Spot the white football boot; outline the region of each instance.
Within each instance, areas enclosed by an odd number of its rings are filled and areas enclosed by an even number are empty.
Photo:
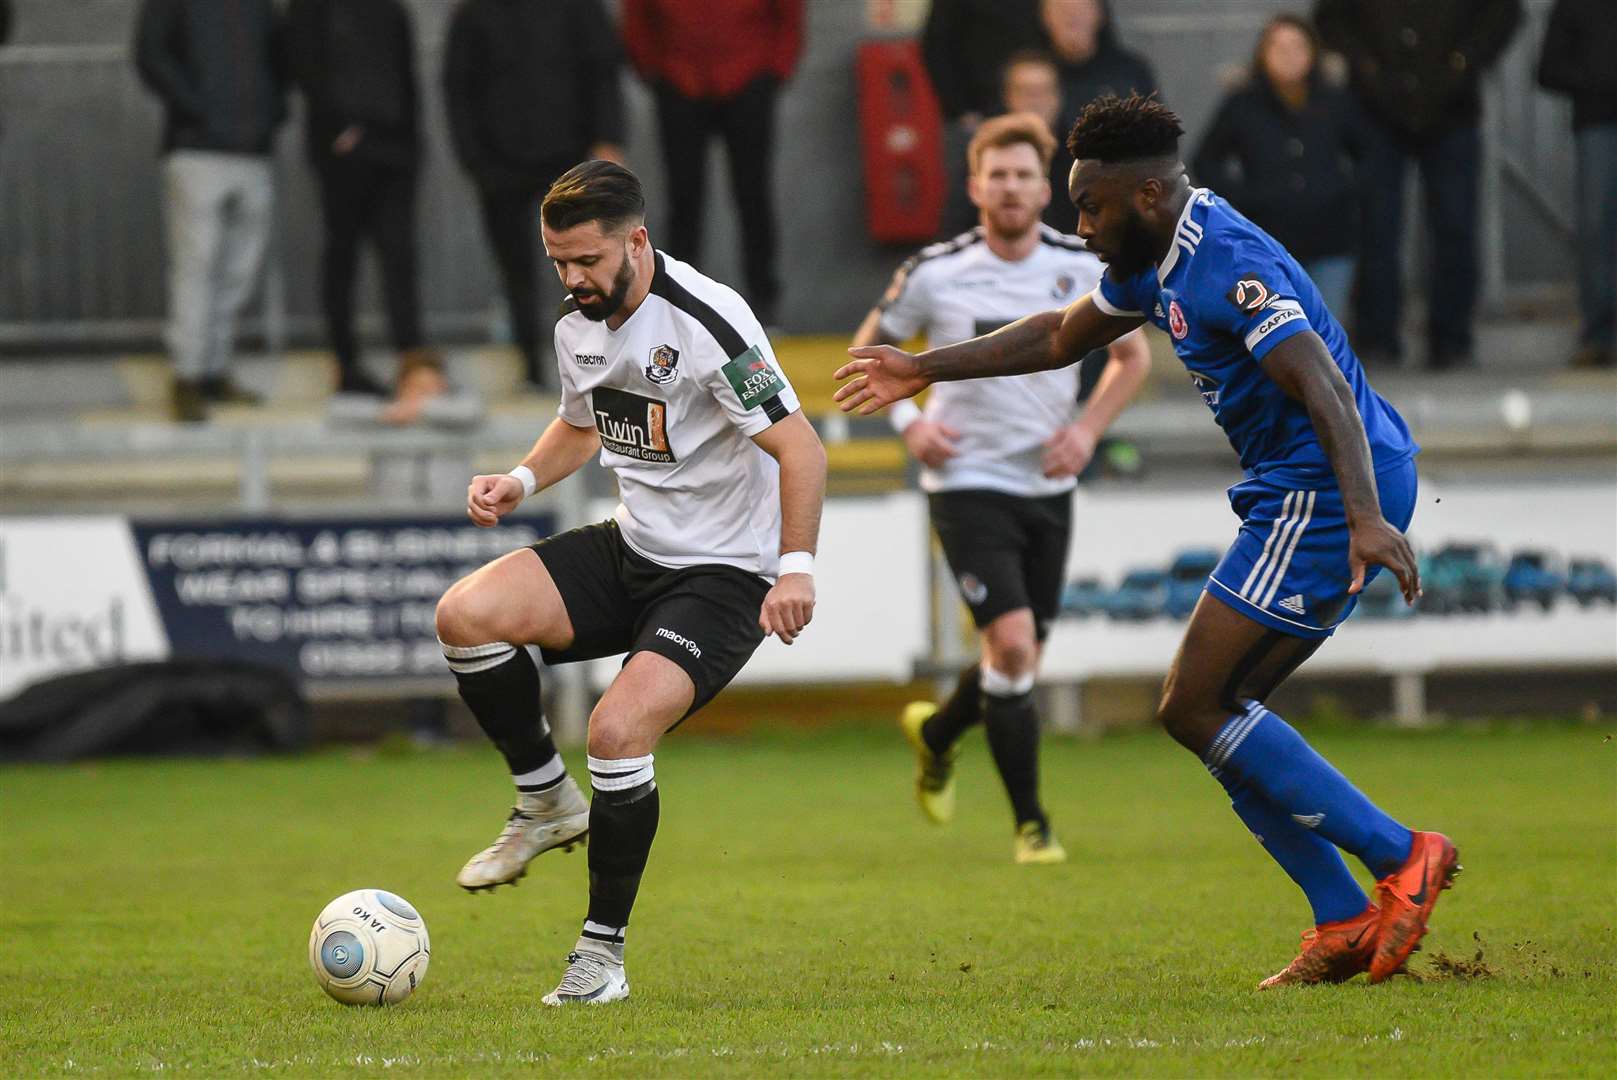
[[[568,958],[568,967],[556,989],[542,998],[543,1004],[550,1006],[577,1004],[599,1005],[628,998],[629,990],[623,959],[623,946],[580,936]]]
[[[538,794],[520,794],[504,828],[492,844],[469,860],[457,875],[457,884],[470,891],[489,890],[503,884],[514,883],[524,875],[531,860],[545,851],[560,846],[565,852],[584,842],[589,826],[589,804],[572,778],[568,776],[553,788]]]

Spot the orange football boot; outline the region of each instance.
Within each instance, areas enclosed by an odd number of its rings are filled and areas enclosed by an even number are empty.
[[[1375,953],[1370,966],[1369,980],[1374,983],[1385,980],[1400,970],[1427,931],[1428,920],[1441,892],[1451,887],[1456,876],[1462,869],[1458,861],[1458,850],[1445,835],[1433,832],[1415,832],[1409,856],[1400,868],[1377,882],[1377,898],[1380,914]]]
[[[1261,990],[1288,985],[1344,982],[1369,969],[1375,951],[1380,913],[1373,903],[1360,914],[1349,919],[1321,924],[1303,932],[1299,955],[1284,969],[1261,982],[1257,988]]]

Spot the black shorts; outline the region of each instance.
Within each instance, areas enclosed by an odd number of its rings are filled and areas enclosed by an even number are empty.
[[[975,489],[932,493],[929,498],[931,520],[961,594],[979,630],[1008,612],[1028,607],[1033,612],[1038,640],[1044,641],[1058,612],[1071,526],[1071,494],[1036,497],[1018,496],[996,491]]]
[[[625,653],[652,652],[676,662],[691,678],[696,692],[687,717],[709,702],[735,677],[765,637],[758,623],[762,603],[771,586],[767,579],[721,563],[671,569],[655,563],[628,547],[616,522],[610,520],[561,533],[532,545],[555,582],[574,630],[574,642],[565,650],[540,649],[547,666]]]

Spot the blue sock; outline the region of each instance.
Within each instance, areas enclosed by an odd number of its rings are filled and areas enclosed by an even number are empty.
[[[1375,877],[1380,878],[1400,867],[1412,848],[1412,833],[1378,808],[1311,747],[1293,727],[1255,701],[1222,728],[1206,751],[1205,761],[1210,771],[1228,786],[1249,785],[1276,810],[1359,858]]]
[[[1319,924],[1352,918],[1365,910],[1370,901],[1346,866],[1337,848],[1324,838],[1296,823],[1289,816],[1273,807],[1249,784],[1242,782],[1227,772],[1217,777],[1231,795],[1233,809],[1270,855],[1302,890],[1310,903],[1315,924]]]

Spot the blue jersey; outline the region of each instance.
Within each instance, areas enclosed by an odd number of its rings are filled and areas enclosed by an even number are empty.
[[[1365,429],[1377,474],[1411,457],[1418,449],[1399,413],[1370,386],[1341,326],[1327,309],[1308,275],[1280,244],[1208,189],[1194,189],[1180,218],[1171,250],[1161,264],[1120,282],[1109,269],[1091,298],[1105,314],[1145,317],[1170,335],[1176,354],[1235,449],[1248,476],[1295,489],[1335,486],[1334,475],[1303,404],[1288,397],[1263,369],[1261,361],[1279,342],[1310,329],[1319,335],[1350,386]]]

